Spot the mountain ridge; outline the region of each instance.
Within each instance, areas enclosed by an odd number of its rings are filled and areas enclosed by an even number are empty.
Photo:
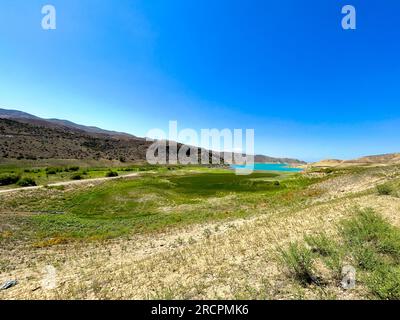
[[[0,108],[0,157],[13,158],[68,158],[72,157],[80,159],[87,158],[123,159],[129,161],[144,161],[147,148],[153,143],[142,138],[126,133],[102,129],[97,127],[78,124],[67,120],[41,118],[23,111],[3,109]],[[288,163],[294,165],[302,165],[307,163],[298,159],[284,158],[276,158],[263,155],[255,155],[255,162],[266,163]],[[221,157],[221,153],[211,150],[211,157]],[[9,138],[15,139],[11,144]]]
[[[67,128],[78,129],[83,131],[92,133],[97,134],[102,134],[124,138],[138,138],[135,136],[127,133],[114,131],[110,130],[106,130],[95,126],[91,126],[81,125],[68,120],[52,118],[47,119],[36,116],[22,111],[16,110],[4,109],[0,108],[0,118],[6,119],[10,119],[20,121],[25,121],[29,123],[36,121],[44,125],[47,123],[67,127]],[[43,123],[44,120],[46,123]]]
[[[400,164],[400,153],[385,153],[387,154],[382,154],[365,156],[354,159],[349,160],[331,159],[326,159],[316,162],[309,164],[309,166],[314,167],[338,167],[360,165],[368,165],[373,164],[377,165],[396,164]]]

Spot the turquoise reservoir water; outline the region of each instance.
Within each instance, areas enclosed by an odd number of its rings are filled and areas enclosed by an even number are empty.
[[[303,170],[304,169],[288,167],[290,166],[287,164],[277,164],[259,163],[255,163],[254,166],[248,166],[232,165],[231,167],[234,169],[248,169],[256,171],[276,171],[295,172],[302,172]]]

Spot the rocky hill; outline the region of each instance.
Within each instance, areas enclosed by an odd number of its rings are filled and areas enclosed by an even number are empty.
[[[67,120],[51,119],[45,119],[17,110],[0,109],[0,158],[24,159],[103,159],[142,162],[146,160],[146,150],[153,143],[127,133],[106,130],[96,127],[80,125]],[[287,163],[297,165],[305,164],[305,162],[296,159],[280,158],[275,158],[262,155],[257,155],[254,162],[267,163]],[[210,162],[214,158],[222,158],[219,152],[210,152]],[[178,149],[182,147],[182,144],[178,144]]]
[[[0,158],[35,159],[118,159],[125,161],[140,161],[145,159],[147,147],[152,143],[140,138],[121,139],[111,135],[101,134],[91,134],[82,130],[59,126],[47,126],[40,122],[29,123],[8,119],[0,119]]]
[[[47,127],[54,128],[74,129],[78,130],[92,134],[102,136],[110,136],[122,139],[138,138],[134,136],[126,133],[107,130],[92,126],[86,126],[78,124],[72,122],[67,120],[53,119],[44,119],[31,114],[16,110],[9,110],[0,108],[0,118],[5,119],[9,119],[14,120],[25,123]]]

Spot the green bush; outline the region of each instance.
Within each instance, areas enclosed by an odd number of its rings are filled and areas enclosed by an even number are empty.
[[[36,186],[36,184],[35,180],[32,180],[34,179],[27,177],[23,177],[25,178],[21,178],[17,183],[18,186],[25,187],[32,186]]]
[[[58,168],[47,167],[45,171],[46,171],[46,174],[50,175],[54,175],[58,173],[59,171],[60,173],[60,169]]]
[[[75,175],[74,173],[71,177],[71,180],[82,180],[83,178],[81,174],[77,173]]]
[[[20,176],[13,174],[2,174],[4,175],[0,175],[0,186],[4,186],[14,184],[20,179]]]
[[[393,191],[392,187],[387,184],[377,185],[377,190],[379,195],[390,195],[394,192]]]
[[[78,166],[70,166],[72,167],[65,168],[64,171],[67,172],[76,172],[80,170],[80,167]]]
[[[106,177],[117,177],[118,175],[118,173],[114,171],[109,171],[106,173]]]

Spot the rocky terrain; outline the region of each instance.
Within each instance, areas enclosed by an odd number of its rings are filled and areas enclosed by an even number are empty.
[[[146,150],[153,143],[127,133],[106,130],[95,127],[80,125],[67,120],[51,119],[43,119],[27,113],[15,110],[0,109],[0,158],[17,159],[84,159],[88,160],[97,159],[120,160],[124,162],[142,162],[146,160]],[[274,163],[305,164],[305,162],[296,159],[276,158],[260,155],[255,156],[255,162]],[[211,151],[210,156],[210,163],[212,158],[218,159],[222,156],[217,152]],[[178,149],[182,147],[182,144],[178,144]],[[169,150],[165,151],[169,153],[173,151]]]

